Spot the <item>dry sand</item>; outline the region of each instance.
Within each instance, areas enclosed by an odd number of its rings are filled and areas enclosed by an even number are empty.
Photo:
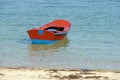
[[[19,68],[0,68],[0,80],[120,80],[120,72],[112,71],[95,70],[64,70],[48,69],[50,70],[44,69],[35,69]]]

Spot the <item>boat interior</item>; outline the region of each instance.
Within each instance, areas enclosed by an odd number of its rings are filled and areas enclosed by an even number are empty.
[[[56,33],[58,31],[63,31],[64,29],[64,27],[51,26],[45,29],[46,30]]]

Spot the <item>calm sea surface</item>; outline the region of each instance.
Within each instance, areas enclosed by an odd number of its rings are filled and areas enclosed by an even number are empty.
[[[10,67],[19,67],[40,68],[49,68],[70,69],[110,69],[114,70],[119,69],[120,71],[120,0],[0,0],[0,65],[1,67],[5,66]],[[51,45],[39,45],[31,44],[31,42],[26,32],[28,30],[35,27],[38,27],[51,21],[57,19],[64,19],[70,21],[72,25],[71,29],[66,38],[59,42],[59,43]]]

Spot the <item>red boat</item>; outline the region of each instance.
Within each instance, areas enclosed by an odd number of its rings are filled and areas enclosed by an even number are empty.
[[[31,39],[32,43],[37,44],[48,44],[52,43],[57,42],[65,37],[68,32],[70,28],[71,24],[69,21],[63,20],[55,20],[51,22],[49,22],[49,23],[37,28],[33,28],[33,29],[27,31],[28,34]]]

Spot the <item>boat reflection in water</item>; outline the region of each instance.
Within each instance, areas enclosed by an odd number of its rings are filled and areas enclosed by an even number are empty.
[[[56,43],[52,44],[31,44],[29,45],[30,51],[36,51],[45,50],[56,49],[63,46],[66,46],[69,41],[67,37],[65,37],[65,38]]]

